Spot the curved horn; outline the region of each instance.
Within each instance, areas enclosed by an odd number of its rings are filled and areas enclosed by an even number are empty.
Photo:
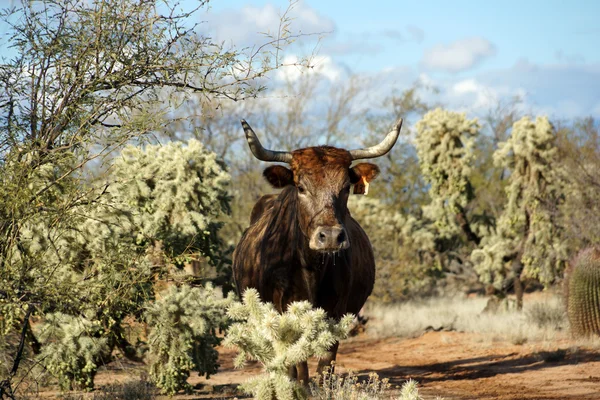
[[[244,130],[247,141],[251,151],[256,158],[262,161],[279,162],[290,163],[292,159],[291,153],[287,152],[283,152],[270,150],[263,147],[253,130],[246,121],[242,119],[241,123]]]
[[[350,153],[352,160],[372,158],[380,157],[389,152],[396,142],[399,136],[403,120],[399,119],[395,126],[395,128],[387,134],[385,138],[378,144],[374,146],[368,148],[362,149],[351,150]]]

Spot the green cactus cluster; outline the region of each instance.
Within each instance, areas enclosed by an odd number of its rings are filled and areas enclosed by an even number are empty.
[[[600,247],[590,247],[579,252],[572,262],[567,272],[565,282],[565,286],[567,305],[567,311],[572,333],[576,336],[585,336],[600,335]]]
[[[339,322],[329,318],[323,309],[315,308],[307,301],[292,302],[285,313],[280,314],[271,303],[262,303],[256,289],[245,289],[241,303],[235,302],[228,309],[228,315],[232,320],[239,321],[230,326],[223,344],[228,347],[238,347],[239,353],[233,364],[239,368],[243,367],[247,359],[256,360],[262,363],[264,368],[262,374],[244,383],[241,388],[244,392],[252,394],[255,399],[262,400],[280,399],[293,400],[306,398],[306,393],[298,382],[290,380],[287,369],[313,356],[324,356],[334,343],[348,336],[354,317],[350,314],[345,315]]]
[[[225,313],[227,308],[233,301],[233,292],[226,299],[219,295],[220,290],[207,283],[204,288],[192,287],[188,285],[172,286],[154,303],[149,306],[145,314],[150,331],[148,339],[149,346],[150,378],[163,393],[173,395],[180,390],[191,391],[191,386],[186,382],[192,371],[196,371],[201,376],[209,377],[216,372],[219,366],[216,346],[220,344],[221,339],[216,332],[226,330],[228,323]]]

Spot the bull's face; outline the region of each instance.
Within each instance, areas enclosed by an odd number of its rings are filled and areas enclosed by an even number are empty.
[[[362,163],[350,168],[352,159],[348,151],[331,147],[313,147],[292,152],[292,160],[289,169],[283,166],[271,166],[264,171],[265,178],[275,187],[280,188],[290,185],[294,185],[298,201],[298,218],[301,229],[308,239],[310,248],[317,251],[326,252],[333,252],[348,248],[350,243],[345,224],[345,217],[348,213],[347,204],[351,185],[372,181],[380,170],[375,164]]]
[[[266,149],[260,143],[249,125],[244,120],[242,122],[250,148],[259,160],[284,162],[289,164],[290,168],[279,165],[269,167],[264,172],[264,176],[274,187],[281,188],[293,185],[298,199],[298,217],[300,228],[307,238],[311,249],[322,252],[333,252],[348,248],[351,244],[344,223],[348,213],[347,204],[352,185],[363,186],[376,177],[379,172],[377,165],[362,162],[351,168],[352,160],[378,157],[388,152],[396,141],[400,131],[402,120],[400,120],[393,131],[391,131],[381,143],[370,148],[350,151],[327,146],[306,148],[288,152],[278,152]]]

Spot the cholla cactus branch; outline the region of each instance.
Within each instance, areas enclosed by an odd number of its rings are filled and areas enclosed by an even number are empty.
[[[226,328],[228,322],[225,315],[226,309],[233,301],[233,293],[224,299],[219,295],[220,291],[207,284],[203,289],[195,288],[185,285],[181,287],[172,286],[164,296],[149,307],[146,313],[146,317],[151,331],[149,337],[150,365],[150,377],[164,393],[173,394],[182,389],[191,389],[186,382],[191,370],[195,370],[200,374],[208,377],[216,372],[219,365],[217,361],[218,354],[214,347],[221,343],[221,339],[216,336],[217,330],[222,330]]]
[[[109,349],[106,338],[100,337],[102,328],[98,323],[90,321],[84,317],[75,317],[59,313],[46,315],[45,321],[39,332],[39,339],[44,345],[38,358],[48,371],[58,379],[60,387],[64,390],[71,390],[76,388],[93,389],[93,379],[104,358],[108,357]]]
[[[313,356],[324,356],[334,343],[347,337],[353,321],[353,315],[346,315],[338,322],[328,318],[323,309],[313,309],[311,304],[306,301],[291,303],[285,313],[279,314],[271,303],[262,303],[256,289],[248,289],[244,292],[242,302],[231,305],[228,310],[228,317],[238,321],[231,326],[224,341],[224,345],[238,348],[240,353],[235,361],[236,367],[242,367],[246,359],[258,360],[264,365],[264,374],[249,381],[242,385],[243,390],[254,395],[258,399],[292,399],[303,398],[305,395],[301,387],[287,376],[288,367],[295,365]]]
[[[511,136],[506,142],[500,143],[498,150],[494,154],[494,163],[511,171],[509,182],[506,188],[507,202],[497,224],[496,233],[486,237],[481,248],[472,252],[472,259],[482,281],[501,287],[504,280],[513,276],[518,279],[522,273],[526,276],[540,280],[545,285],[550,284],[561,271],[567,258],[565,244],[561,237],[561,229],[557,221],[557,208],[560,203],[563,192],[562,183],[558,176],[558,157],[556,143],[556,132],[546,117],[539,117],[534,121],[526,116],[513,124]],[[517,268],[513,265],[516,260]]]
[[[417,132],[415,140],[421,170],[425,179],[431,186],[429,192],[432,203],[424,208],[425,214],[436,223],[442,236],[449,237],[456,233],[459,228],[466,234],[469,240],[479,245],[480,238],[472,231],[466,215],[465,207],[473,196],[471,184],[469,179],[473,160],[473,150],[475,139],[479,132],[480,126],[476,119],[468,120],[465,114],[452,112],[438,108],[424,115],[423,119],[416,124]]]

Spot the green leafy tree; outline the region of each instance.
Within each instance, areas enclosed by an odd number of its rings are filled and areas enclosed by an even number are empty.
[[[240,351],[234,362],[236,367],[241,368],[247,359],[260,361],[265,369],[263,374],[250,380],[242,385],[242,389],[259,400],[276,399],[297,399],[306,397],[305,391],[299,384],[288,377],[288,368],[308,359],[313,356],[324,356],[335,342],[347,337],[354,319],[353,315],[346,315],[337,323],[328,317],[323,309],[313,309],[311,304],[306,301],[291,303],[285,313],[279,314],[272,303],[262,303],[256,289],[248,289],[244,292],[242,302],[231,305],[228,310],[228,315],[232,320],[241,321],[231,324],[223,345],[237,347]]]
[[[180,390],[188,390],[192,389],[186,382],[191,370],[208,377],[218,371],[218,354],[215,347],[221,343],[221,338],[217,337],[217,332],[227,328],[226,308],[234,301],[232,291],[227,298],[220,298],[218,291],[208,283],[203,289],[184,285],[180,287],[172,286],[164,296],[148,307],[145,313],[150,331],[149,339],[150,377],[164,393],[171,395]]]
[[[480,248],[473,251],[472,258],[476,269],[482,281],[492,283],[499,289],[506,287],[506,279],[514,282],[518,308],[522,308],[522,290],[521,277],[535,278],[545,285],[552,283],[557,276],[562,273],[567,256],[565,244],[559,222],[558,207],[562,200],[564,188],[558,172],[560,168],[556,143],[556,132],[546,117],[537,117],[535,122],[528,117],[523,117],[513,125],[511,134],[507,141],[500,144],[494,155],[494,162],[511,172],[506,188],[507,202],[497,223],[495,233],[485,237]]]
[[[46,263],[54,268],[54,278],[48,281],[64,290],[69,289],[68,311],[76,317],[83,314],[90,323],[100,326],[94,337],[104,339],[109,350],[103,359],[109,360],[112,349],[116,346],[129,358],[140,359],[137,350],[125,337],[124,319],[128,316],[139,317],[146,302],[154,298],[153,275],[157,272],[168,273],[168,266],[156,262],[155,243],[164,243],[158,256],[176,262],[182,256],[205,256],[216,262],[218,254],[213,250],[219,246],[217,235],[220,224],[218,220],[227,208],[227,184],[230,178],[213,153],[207,152],[198,141],[191,141],[187,147],[175,142],[164,146],[148,145],[143,150],[131,146],[126,148],[121,156],[115,159],[110,169],[112,173],[101,200],[86,208],[87,215],[76,217],[77,228],[70,226],[62,237],[54,238],[55,233],[42,224],[23,230],[22,239],[24,254],[46,253]],[[39,360],[62,382],[80,383],[76,375],[53,366],[54,360],[45,356],[44,351]],[[68,354],[73,359],[88,359],[88,347],[63,345],[60,349],[61,354]],[[57,297],[65,294],[56,292]]]

